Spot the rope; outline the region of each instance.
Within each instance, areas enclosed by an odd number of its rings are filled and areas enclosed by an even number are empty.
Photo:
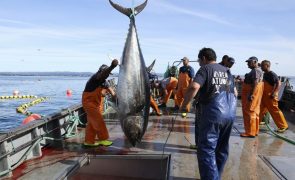
[[[132,6],[131,11],[132,9],[132,15],[131,13],[130,18],[133,18],[131,17],[135,18],[135,5],[134,0],[132,0]]]
[[[75,115],[74,114],[70,109],[68,109],[69,115],[69,121],[71,124],[66,130],[66,134],[63,136],[66,138],[74,137],[76,134],[77,133],[72,131],[78,126],[76,125],[82,124],[80,125],[84,125],[80,120],[79,116]]]
[[[17,96],[0,96],[0,99],[32,99],[37,98],[37,96],[31,95],[19,95]]]
[[[40,103],[43,102],[49,98],[45,97],[42,97],[38,98],[38,96],[32,95],[19,95],[17,96],[0,96],[0,99],[10,100],[23,99],[36,99],[28,103],[26,103],[21,105],[16,108],[17,113],[19,113],[23,114],[27,116],[29,116],[34,113],[27,111],[27,107],[28,108],[35,105]]]
[[[16,110],[17,112],[28,116],[32,114],[34,114],[26,109],[32,106],[36,105],[42,102],[43,102],[49,98],[46,97],[43,97],[39,98],[28,103],[23,104],[16,108]]]

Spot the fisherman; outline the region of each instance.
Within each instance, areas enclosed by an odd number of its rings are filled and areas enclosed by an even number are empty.
[[[157,74],[156,74],[149,72],[148,73],[149,80],[150,82],[151,90],[155,88],[156,89],[157,89],[159,85],[158,78]],[[158,105],[154,99],[152,95],[152,94],[151,92],[150,99],[150,105],[155,113],[156,113],[157,116],[161,116],[162,114],[162,113],[159,108]]]
[[[239,74],[236,78],[235,76],[235,82],[242,82],[243,81],[241,77],[240,76]]]
[[[240,136],[243,137],[254,138],[258,135],[259,129],[259,117],[261,100],[263,92],[263,73],[259,67],[258,66],[258,61],[257,57],[253,56],[246,60],[251,71],[245,75],[244,84],[243,82],[242,88],[242,92],[241,96],[242,102],[242,107],[244,122],[245,133],[241,133]]]
[[[269,112],[278,128],[276,131],[280,133],[284,132],[288,129],[288,125],[284,116],[278,106],[278,93],[281,86],[281,83],[277,75],[277,74],[270,70],[271,62],[267,60],[265,60],[261,62],[261,68],[264,73],[263,79],[264,85],[263,95],[262,97],[260,109],[260,121],[262,120],[267,111]]]
[[[221,65],[228,68],[229,71],[234,64],[235,62],[235,59],[232,57],[227,56],[229,55],[225,55],[222,57],[222,61],[218,64],[222,64]],[[235,86],[234,89],[235,94],[236,98],[238,96],[238,92]],[[235,81],[234,82],[235,84]]]
[[[163,96],[164,96],[163,101],[161,105],[159,105],[160,109],[162,107],[166,107],[167,105],[167,103],[170,98],[173,92],[174,99],[173,97],[175,103],[177,101],[175,93],[178,82],[177,77],[176,79],[176,75],[177,67],[176,66],[172,66],[169,70],[169,77],[162,80],[161,83],[161,87],[163,90],[164,91]]]
[[[195,117],[195,145],[196,143],[195,149],[197,149],[198,139],[199,130],[199,126],[198,126],[201,116],[202,110],[202,106],[200,102],[200,92],[198,92],[194,99],[196,100],[194,102],[196,114]],[[218,63],[221,65],[228,68],[228,72],[232,66],[235,62],[235,59],[231,57],[227,56],[229,55],[224,55],[222,59],[222,62]],[[238,92],[234,84],[234,86],[234,93],[237,98]],[[235,84],[234,76],[232,76],[233,80],[234,83]],[[205,64],[200,64],[200,66],[204,65]],[[190,146],[193,147],[195,146]]]
[[[220,64],[226,67],[231,68],[234,63],[235,62],[230,62],[230,60],[235,60],[233,58],[229,59],[230,57],[227,55],[225,55],[222,57],[222,61],[218,64]]]
[[[221,179],[221,175],[228,157],[229,141],[233,123],[235,118],[236,102],[236,98],[234,95],[232,76],[226,67],[216,63],[216,55],[214,50],[210,48],[202,48],[198,55],[198,60],[201,67],[196,74],[185,95],[184,101],[180,109],[182,112],[186,110],[186,106],[195,96],[200,91],[200,102],[202,106],[202,111],[200,120],[198,124],[199,126],[198,148],[197,153],[199,168],[201,179],[215,179],[213,180]]]
[[[227,56],[229,55],[225,55],[222,57],[222,61],[218,64],[220,64],[230,69],[233,65],[235,63],[235,59],[231,57]]]
[[[162,113],[159,108],[158,105],[152,96],[150,96],[150,105],[155,113],[156,113],[157,116],[161,116],[162,114]]]
[[[183,61],[183,65],[179,70],[178,84],[177,88],[176,97],[177,100],[175,104],[175,110],[178,110],[179,108],[182,104],[184,100],[184,96],[190,84],[193,80],[194,74],[195,73],[193,68],[190,66],[189,65],[189,60],[187,57],[183,57],[181,60]],[[190,111],[190,104],[187,104],[186,108],[186,112],[184,112],[182,113],[182,117],[186,117],[187,114],[186,113]]]
[[[102,113],[103,111],[103,105],[104,97],[108,91],[114,98],[116,96],[115,92],[112,90],[106,80],[111,73],[111,72],[118,64],[118,60],[114,59],[112,62],[110,68],[106,65],[101,65],[99,69],[88,81],[83,92],[82,99],[82,104],[87,116],[87,122],[85,134],[85,140],[84,145],[86,146],[93,147],[101,145],[108,146],[112,145],[112,142],[108,140],[109,136],[108,130],[104,121]],[[96,135],[99,141],[95,141]]]

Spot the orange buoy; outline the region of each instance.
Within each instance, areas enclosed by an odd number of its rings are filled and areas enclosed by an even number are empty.
[[[14,90],[13,92],[13,96],[18,96],[19,95],[19,91],[18,90]]]
[[[66,95],[69,96],[67,97],[72,96],[72,90],[68,89],[67,88]]]
[[[32,114],[26,118],[22,121],[22,124],[27,124],[32,121],[36,120],[41,119],[41,116],[38,114]]]

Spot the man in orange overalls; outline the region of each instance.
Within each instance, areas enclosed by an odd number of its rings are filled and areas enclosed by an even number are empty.
[[[99,69],[97,73],[92,76],[88,81],[83,92],[82,97],[82,104],[87,116],[87,123],[85,133],[85,140],[84,145],[89,147],[93,147],[101,145],[108,146],[112,145],[112,142],[108,140],[109,138],[109,134],[105,123],[103,119],[103,107],[104,97],[108,91],[113,96],[115,96],[115,92],[111,89],[106,81],[111,72],[118,64],[118,60],[114,59],[110,67],[106,65],[102,65]],[[95,141],[96,136],[99,141]]]
[[[194,69],[190,66],[189,65],[189,59],[186,57],[184,57],[183,59],[182,57],[183,65],[184,66],[180,67],[179,72],[178,82],[176,96],[176,100],[177,100],[175,104],[176,104],[175,109],[179,109],[181,106],[184,100],[184,96],[190,84],[193,80],[194,74]],[[189,103],[186,107],[186,112],[189,112],[190,110],[190,105]],[[182,114],[182,117],[186,117],[187,114],[184,111]]]
[[[150,105],[156,114],[157,116],[161,116],[162,114],[162,113],[159,108],[158,105],[152,96],[150,96]]]
[[[284,116],[278,106],[278,92],[281,85],[281,83],[278,77],[274,72],[270,70],[270,65],[271,65],[270,61],[266,60],[263,60],[261,64],[261,68],[264,73],[263,79],[264,85],[264,89],[261,103],[260,112],[260,121],[262,120],[266,112],[269,111],[275,123],[278,128],[276,131],[280,133],[282,133],[286,130],[288,129],[288,125]]]
[[[248,66],[251,70],[250,72],[246,74],[242,88],[242,96],[241,94],[242,102],[242,107],[244,122],[245,133],[241,133],[240,136],[243,137],[256,138],[254,137],[258,135],[259,129],[259,121],[260,105],[263,92],[263,83],[262,81],[263,77],[263,73],[259,67],[258,66],[258,60],[256,57],[252,56],[247,60]]]
[[[161,87],[164,91],[163,95],[164,95],[163,101],[161,105],[158,106],[161,107],[166,107],[166,105],[172,94],[173,92],[174,96],[174,102],[177,102],[175,93],[174,95],[174,90],[175,92],[177,87],[178,81],[176,77],[176,69],[174,68],[178,68],[176,66],[172,66],[169,71],[169,77],[162,80],[161,83]]]
[[[159,85],[158,80],[158,76],[154,73],[148,72],[149,82],[150,80],[151,91],[153,88],[157,88]],[[153,97],[151,92],[150,99],[150,108],[151,106],[154,112],[155,112],[157,116],[161,116],[162,114],[162,113],[159,108],[157,103]]]

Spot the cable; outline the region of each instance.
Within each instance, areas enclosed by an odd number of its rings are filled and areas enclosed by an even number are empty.
[[[274,136],[279,138],[291,144],[295,145],[295,141],[292,140],[280,135],[274,131],[273,131],[269,125],[270,124],[266,122],[266,124],[265,124],[270,132],[273,134],[271,135],[275,135]]]
[[[172,118],[172,125],[168,135],[164,144],[162,152],[162,159],[165,151],[165,148],[171,133],[173,131],[176,118],[177,118],[179,111],[177,111],[175,116],[176,117]]]
[[[265,124],[268,129],[271,133],[271,135],[272,135],[281,139],[294,145],[295,145],[295,141],[292,140],[285,137],[281,135],[280,135],[274,131],[273,130],[269,125],[270,119],[270,114],[269,112],[265,114],[263,118],[263,121],[261,122],[265,122]]]
[[[197,146],[192,144],[188,139],[186,136],[184,136],[185,140],[190,144],[189,148],[191,149],[195,149],[196,151],[197,147]]]
[[[172,118],[172,125],[170,131],[169,129],[169,133],[164,144],[162,152],[161,162],[161,166],[160,169],[161,167],[160,172],[164,171],[163,170],[162,167],[163,161],[163,157],[165,152],[165,148],[171,133],[173,131],[176,118],[178,116],[178,112],[180,111],[177,111],[175,116],[176,117]]]

